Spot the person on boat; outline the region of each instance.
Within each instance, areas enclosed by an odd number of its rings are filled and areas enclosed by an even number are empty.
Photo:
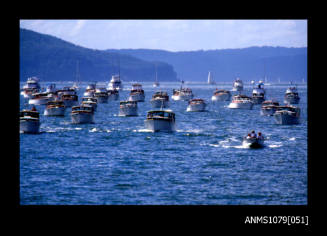
[[[31,110],[32,111],[37,111],[34,105],[33,106]]]
[[[258,132],[258,139],[259,139],[263,140],[264,138],[261,132]]]
[[[254,130],[252,130],[251,133],[251,138],[257,138],[257,136]]]

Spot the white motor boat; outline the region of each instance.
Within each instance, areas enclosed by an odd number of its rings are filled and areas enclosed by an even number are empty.
[[[107,87],[107,90],[123,90],[123,86],[122,82],[120,78],[120,75],[113,75]]]
[[[233,84],[233,88],[232,91],[243,91],[243,83],[241,79],[240,78],[236,78],[236,79]]]
[[[62,100],[65,106],[66,107],[70,107],[77,106],[78,104],[78,96],[76,95],[66,94],[62,94],[64,95],[61,95],[60,99]]]
[[[247,146],[251,148],[262,148],[264,145],[264,138],[260,138],[247,136],[243,138],[243,146]]]
[[[37,93],[40,92],[41,86],[40,88],[39,79],[36,77],[31,77],[27,79],[27,82],[23,87],[21,91],[21,95],[25,96],[23,97],[25,98],[29,98],[31,97],[33,93]]]
[[[34,134],[39,133],[40,123],[39,116],[39,112],[35,110],[22,110],[20,113],[20,132],[23,133],[29,133]]]
[[[252,95],[252,100],[254,104],[260,104],[265,101],[265,89],[263,87],[263,82],[261,81],[260,80],[256,88],[253,88]]]
[[[275,121],[277,124],[286,125],[295,124],[299,124],[300,114],[300,109],[301,108],[290,105],[285,105],[287,106],[279,106],[274,114]]]
[[[56,93],[58,98],[61,99],[62,95],[77,95],[76,89],[75,91],[73,88],[69,87],[64,87],[64,88],[57,90]]]
[[[44,93],[36,93],[32,94],[31,98],[29,99],[28,103],[34,105],[46,105],[48,101],[50,101],[54,100],[54,98],[52,94],[46,93],[42,92]]]
[[[96,111],[97,109],[97,99],[93,97],[83,97],[82,100],[81,104],[85,105],[89,105],[92,106],[93,110]]]
[[[93,97],[96,90],[96,85],[97,84],[94,83],[90,84],[87,86],[85,91],[83,95],[85,97]]]
[[[97,99],[98,103],[108,103],[108,97],[109,99],[108,93],[106,89],[107,88],[97,88],[94,94],[94,97]]]
[[[147,117],[145,121],[145,128],[154,132],[161,131],[174,131],[176,130],[175,121],[175,113],[170,110],[164,110],[160,109],[162,110],[154,110],[150,111],[147,113]]]
[[[121,101],[120,103],[119,116],[138,116],[138,109],[137,102],[135,101]]]
[[[193,99],[194,96],[191,89],[189,88],[182,88],[175,90],[174,88],[173,91],[172,99],[178,101],[187,101]]]
[[[249,97],[245,95],[235,95],[232,100],[228,107],[228,108],[235,109],[252,109],[253,105],[252,99]]]
[[[64,116],[65,114],[66,107],[63,101],[59,101],[59,100],[57,101],[50,101],[48,102],[44,111],[44,115],[47,116]]]
[[[142,89],[142,85],[137,83],[136,84],[132,84],[132,91],[131,89],[129,97],[128,99],[129,101],[144,102],[145,98],[144,90]]]
[[[202,99],[191,99],[188,104],[186,111],[191,112],[200,112],[205,111],[206,105],[205,101]]]
[[[73,106],[72,109],[71,115],[72,123],[75,124],[81,124],[90,123],[94,123],[94,111],[92,106],[84,104],[79,105],[81,106]]]
[[[298,94],[297,88],[294,86],[292,87],[290,87],[286,90],[284,98],[284,103],[287,104],[298,104],[300,99],[300,98]]]
[[[119,91],[115,89],[113,90],[107,90],[108,98],[109,101],[115,101],[119,99]]]
[[[260,114],[262,115],[269,116],[274,116],[272,115],[276,112],[279,105],[279,102],[272,100],[267,100],[262,103]]]
[[[216,89],[214,92],[214,94],[211,99],[211,100],[215,102],[218,101],[229,101],[231,97],[231,95],[230,91],[219,89],[221,90]]]
[[[168,96],[167,92],[161,91],[159,91],[154,93],[150,102],[152,106],[152,108],[168,108],[169,106],[169,94]]]

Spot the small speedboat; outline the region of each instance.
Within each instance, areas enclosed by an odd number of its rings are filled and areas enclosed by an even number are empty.
[[[96,88],[96,90],[94,94],[94,97],[97,99],[98,103],[108,103],[108,93],[106,89],[107,88]]]
[[[23,133],[29,133],[34,134],[39,133],[40,123],[39,116],[39,112],[35,110],[22,110],[20,113],[20,132]]]
[[[236,79],[233,84],[233,88],[232,91],[243,91],[243,83],[241,79],[240,78],[236,78]]]
[[[111,90],[107,90],[108,98],[109,101],[115,101],[119,99],[119,91],[115,89]]]
[[[130,92],[129,99],[128,99],[129,101],[144,102],[145,98],[144,90],[142,89],[142,85],[138,83],[134,83],[136,84],[132,84],[132,90]]]
[[[176,130],[175,121],[175,113],[170,110],[164,110],[160,109],[162,110],[153,110],[148,112],[146,117],[145,124],[146,129],[150,130],[154,132],[161,131],[174,131]]]
[[[235,109],[252,109],[253,105],[253,103],[251,98],[245,95],[235,95],[232,100],[230,104],[229,103],[228,108]]]
[[[167,93],[168,92],[161,91],[157,91],[159,92],[154,93],[150,102],[152,106],[152,108],[168,108],[169,106],[169,97]]]
[[[231,95],[230,91],[227,90],[217,89],[214,92],[214,93],[211,99],[211,100],[215,102],[216,101],[229,101],[231,97]]]
[[[29,78],[28,78],[26,83],[23,87],[21,91],[21,95],[25,96],[23,97],[25,98],[29,98],[33,95],[32,94],[40,92],[41,86],[40,88],[39,79],[36,77],[31,77]]]
[[[191,112],[200,112],[205,111],[206,105],[205,101],[202,99],[191,99],[188,104],[186,111]]]
[[[34,105],[46,105],[48,101],[50,101],[54,100],[54,96],[51,94],[44,92],[40,93],[36,93],[32,94],[31,98],[29,99],[28,103]]]
[[[63,102],[65,106],[66,107],[70,107],[79,105],[78,104],[78,96],[76,95],[68,94],[64,94],[60,96],[60,98]]]
[[[260,81],[256,88],[253,88],[252,95],[252,100],[254,104],[260,104],[265,101],[265,89],[263,87],[263,82]]]
[[[81,104],[89,105],[92,106],[93,110],[96,111],[97,109],[97,99],[93,97],[83,97],[82,100]]]
[[[97,84],[94,83],[90,84],[87,86],[85,91],[83,95],[85,97],[93,97],[96,90],[96,85]]]
[[[251,137],[248,136],[243,138],[243,146],[247,146],[251,148],[262,148],[264,145],[264,138],[252,137]]]
[[[109,83],[108,82],[107,90],[123,90],[123,87],[121,79],[120,80],[120,75],[113,75]]]
[[[285,105],[287,106],[281,106],[277,107],[277,111],[274,114],[275,121],[277,124],[286,125],[295,124],[299,124],[300,114],[300,108],[295,106],[289,105]]]
[[[284,97],[284,103],[287,104],[298,104],[300,100],[300,98],[298,94],[297,88],[294,85],[293,87],[289,87],[286,91]]]
[[[137,102],[135,101],[121,101],[120,104],[119,116],[138,116],[138,109]]]
[[[60,100],[56,101],[50,101],[48,102],[44,111],[44,115],[47,116],[63,116],[65,115],[65,111],[66,107],[63,101],[59,101]]]
[[[263,115],[270,116],[274,116],[272,115],[276,112],[279,105],[279,102],[274,100],[267,100],[263,102],[261,108],[260,114]]]
[[[92,106],[86,104],[82,104],[79,106],[73,106],[72,109],[71,115],[72,123],[75,124],[81,124],[90,123],[94,123],[94,110]]]

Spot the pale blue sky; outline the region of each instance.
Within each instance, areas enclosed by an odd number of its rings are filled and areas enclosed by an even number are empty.
[[[295,47],[307,47],[307,20],[20,20],[20,27],[38,32],[55,36],[62,39],[84,47],[95,49],[124,49],[128,48],[137,49],[141,48],[154,49],[160,49],[172,51],[182,51],[205,50],[219,49],[242,48],[254,46],[272,46]]]

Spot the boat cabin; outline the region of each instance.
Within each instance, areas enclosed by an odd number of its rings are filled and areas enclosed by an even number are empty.
[[[149,111],[147,114],[147,119],[162,119],[173,120],[174,122],[175,118],[175,113],[168,111],[161,110],[157,110],[155,111]]]
[[[37,111],[27,110],[24,110],[20,111],[20,118],[30,118],[39,119],[39,112]]]

